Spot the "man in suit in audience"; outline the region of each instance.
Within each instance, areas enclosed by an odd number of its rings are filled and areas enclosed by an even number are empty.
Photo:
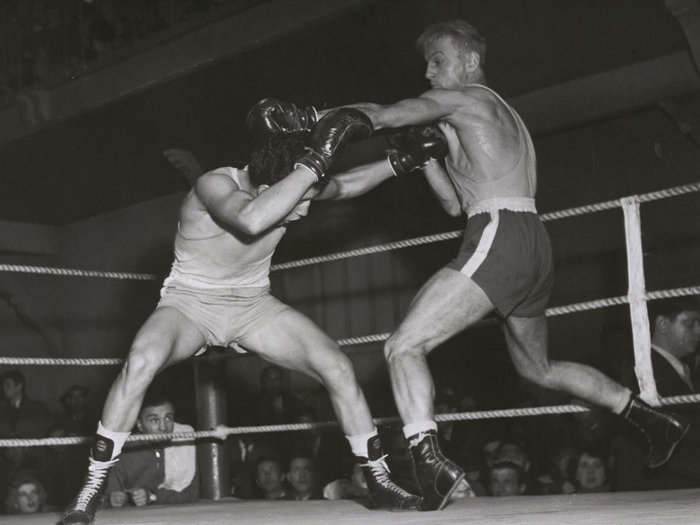
[[[651,341],[651,362],[657,390],[661,397],[668,397],[700,393],[700,385],[694,384],[686,360],[695,353],[700,339],[700,305],[695,297],[681,297],[649,303],[652,336]],[[696,404],[674,406],[674,411],[683,416],[691,425],[688,435],[665,466],[654,471],[640,468],[641,459],[644,455],[644,444],[633,436],[622,433],[618,442],[618,465],[617,490],[655,490],[700,487],[700,410]],[[622,368],[623,382],[631,389],[639,393],[639,387],[632,363],[628,363]]]

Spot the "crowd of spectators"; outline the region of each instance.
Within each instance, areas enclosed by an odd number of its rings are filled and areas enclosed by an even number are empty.
[[[100,65],[111,57],[116,60],[148,39],[170,37],[169,31],[187,31],[193,22],[208,17],[221,16],[223,10],[234,12],[255,4],[255,0],[5,0],[0,5],[0,55],[5,58],[0,64],[0,106],[13,102],[21,91],[28,89],[43,89],[81,76],[87,71]]]
[[[564,402],[585,407],[588,411],[534,417],[464,420],[439,422],[438,431],[442,449],[467,472],[466,480],[452,498],[518,496],[700,487],[700,442],[697,404],[673,407],[692,423],[690,433],[664,468],[651,470],[644,467],[645,445],[632,440],[623,424],[606,411],[595,409],[574,398]],[[304,431],[232,435],[222,443],[229,463],[231,498],[301,501],[311,499],[352,499],[367,505],[367,486],[346,442],[338,428],[326,425]],[[131,441],[110,475],[104,505],[113,507],[189,503],[199,498],[200,482],[194,440]],[[75,446],[37,447],[5,447],[0,449],[0,495],[6,514],[29,513],[61,509],[78,490],[87,464],[88,444]],[[0,401],[0,439],[81,436],[91,436],[98,421],[86,386],[70,385],[60,397],[63,412],[55,417],[42,402],[33,399],[22,371],[15,369],[0,373],[3,397]],[[651,309],[652,364],[659,393],[663,396],[697,393],[697,348],[700,337],[700,310],[693,299],[675,299],[654,303]],[[328,419],[315,413],[319,400],[312,395],[305,397],[290,391],[288,371],[269,365],[261,371],[259,392],[241,403],[246,409],[230,426],[305,423]],[[149,391],[141,407],[134,434],[193,432],[193,427],[176,421],[176,407],[162,386]],[[417,492],[410,457],[399,425],[384,425],[380,431],[392,477],[407,490]],[[466,412],[483,409],[471,393],[461,391],[457,385],[438,384],[435,401],[436,413]],[[639,391],[631,363],[622,363],[618,372],[632,390]],[[532,406],[536,402],[524,394],[513,405]]]

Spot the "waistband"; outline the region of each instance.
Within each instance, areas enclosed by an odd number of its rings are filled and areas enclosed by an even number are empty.
[[[506,210],[516,212],[537,213],[534,198],[520,197],[505,197],[501,198],[495,198],[482,200],[471,205],[468,210],[468,217],[482,213],[488,213],[500,210]]]

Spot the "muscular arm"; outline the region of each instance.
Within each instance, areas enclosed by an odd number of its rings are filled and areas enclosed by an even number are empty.
[[[415,98],[408,98],[389,105],[383,105],[371,103],[357,103],[346,106],[358,109],[368,115],[375,129],[403,127],[403,126],[419,124],[435,121],[441,119],[448,119],[453,116],[461,109],[467,107],[476,100],[468,94],[468,90],[460,91],[456,90],[432,89]]]
[[[393,177],[393,173],[390,168],[388,161],[384,158],[383,160],[360,166],[338,174],[333,177],[322,191],[314,197],[314,200],[343,200],[359,196],[370,191],[384,181]]]
[[[317,180],[315,175],[307,169],[299,168],[290,173],[287,177],[255,196],[241,190],[227,175],[214,171],[201,176],[197,181],[195,191],[207,210],[215,219],[236,230],[248,235],[257,235],[277,224],[288,215]]]
[[[434,160],[430,160],[423,169],[426,179],[434,195],[435,195],[443,209],[452,217],[457,217],[462,214],[461,205],[454,187],[447,174],[441,164]]]

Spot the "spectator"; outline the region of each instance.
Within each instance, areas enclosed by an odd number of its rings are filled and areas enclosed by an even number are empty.
[[[26,393],[26,383],[23,373],[19,370],[10,370],[0,375],[0,380],[5,398],[0,405],[0,438],[41,438],[47,436],[49,427],[52,421],[52,416],[44,403],[29,398]]]
[[[533,491],[539,494],[570,494],[575,492],[575,487],[570,477],[571,470],[570,466],[573,456],[577,454],[576,450],[572,447],[566,444],[561,444],[549,451],[545,458],[545,469],[536,479],[537,488]]]
[[[258,491],[259,499],[274,500],[288,499],[288,495],[284,485],[284,477],[280,461],[268,455],[268,457],[262,457],[257,463],[254,470],[254,481]]]
[[[660,396],[665,397],[699,393],[698,385],[694,384],[688,367],[682,360],[695,353],[700,337],[700,308],[695,297],[681,297],[650,303],[651,345],[651,362],[657,390]],[[667,464],[660,468],[652,470],[640,468],[640,458],[644,457],[645,444],[634,435],[621,432],[617,444],[616,489],[621,490],[656,490],[700,487],[700,415],[695,405],[673,407],[675,411],[691,423],[688,437],[677,449]],[[635,392],[640,392],[633,364],[628,362],[622,365],[623,382]]]
[[[97,416],[88,405],[88,398],[89,388],[81,385],[72,385],[61,395],[60,400],[64,408],[64,413],[56,420],[51,429],[51,434],[58,436],[88,436],[92,433],[97,422]]]
[[[344,475],[339,478],[327,483],[323,489],[323,498],[329,500],[348,499],[360,501],[367,505],[369,501],[369,495],[366,482],[362,473],[361,467],[352,456],[345,455],[342,462]]]
[[[0,450],[0,501],[5,501],[9,494],[14,481],[20,477],[25,476],[30,476],[40,481],[45,488],[47,487],[47,480],[51,479],[52,470],[56,470],[50,468],[51,462],[47,461],[45,450],[41,447],[5,447]]]
[[[27,514],[43,512],[47,510],[46,505],[47,494],[43,485],[39,479],[28,473],[21,473],[14,477],[10,484],[10,489],[7,497],[5,501],[5,510],[7,514]]]
[[[199,479],[197,469],[195,445],[190,442],[170,442],[155,444],[137,444],[126,448],[120,460],[110,472],[106,494],[111,507],[121,507],[126,505],[143,506],[154,503],[177,504],[197,501],[199,494]],[[149,392],[144,399],[136,424],[139,433],[146,434],[193,432],[191,426],[175,422],[175,410],[171,401],[165,396],[156,392]]]
[[[298,398],[290,393],[288,385],[288,377],[285,370],[277,366],[272,365],[263,369],[260,378],[260,394],[255,403],[255,422],[260,425],[293,423],[305,409],[303,402]]]
[[[319,483],[319,474],[314,459],[308,455],[302,454],[294,454],[290,459],[286,476],[290,488],[287,499],[299,501],[303,501],[311,499],[323,499],[323,497]]]
[[[230,436],[227,440],[230,461],[231,473],[231,495],[238,498],[247,499],[254,499],[256,496],[256,488],[254,482],[254,474],[256,465],[261,458],[271,456],[275,454],[276,450],[263,442],[250,435],[241,435],[237,436]]]
[[[605,492],[609,492],[611,488],[608,472],[607,459],[605,455],[591,450],[581,452],[571,459],[571,478],[574,482],[576,493]]]
[[[522,468],[518,464],[507,461],[495,461],[487,472],[486,478],[489,492],[491,496],[498,497],[522,495],[525,491],[527,486],[525,482],[525,474]]]
[[[83,478],[83,473],[86,469],[88,464],[89,447],[87,444],[76,446],[62,446],[53,448],[53,457],[56,463],[54,482],[51,486],[54,498],[53,502],[62,506],[68,503],[73,494],[80,488]],[[61,395],[60,400],[64,408],[64,413],[55,422],[48,433],[52,437],[89,436],[92,432],[98,419],[88,405],[87,396],[89,389],[81,385],[72,385]]]

